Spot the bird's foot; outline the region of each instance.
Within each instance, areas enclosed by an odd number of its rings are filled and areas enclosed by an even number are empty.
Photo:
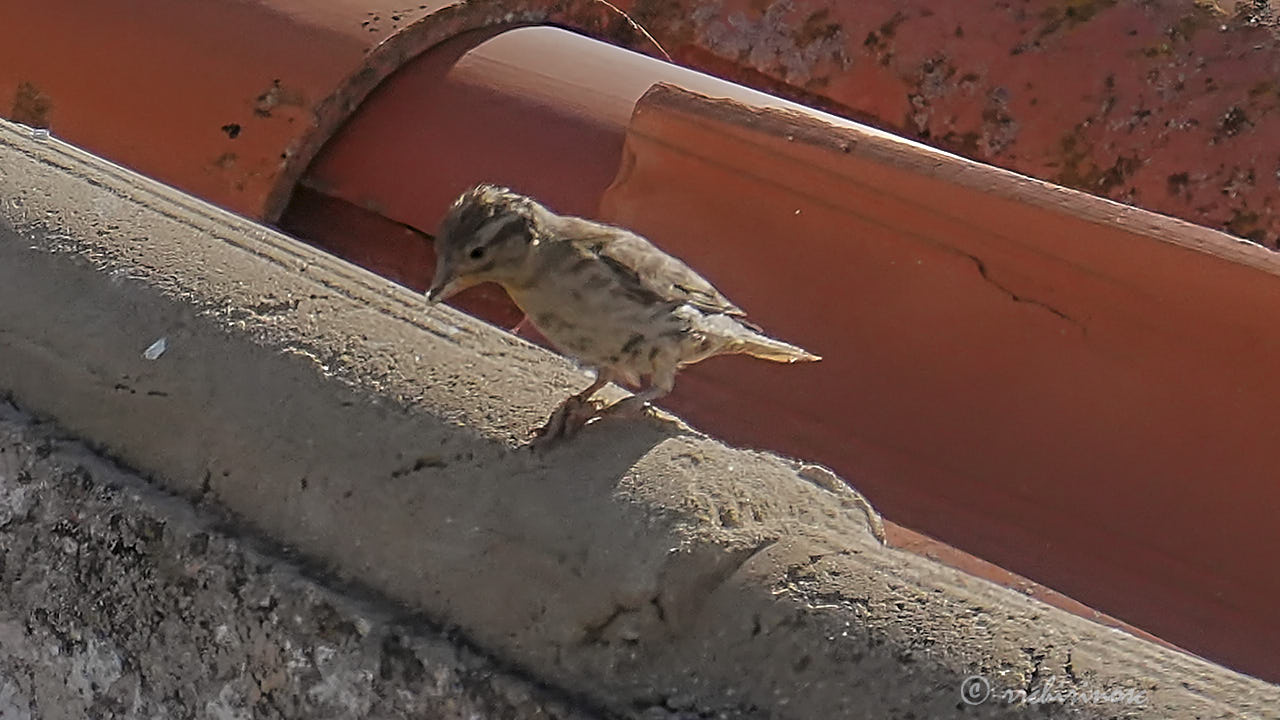
[[[647,400],[638,396],[632,396],[615,402],[599,411],[599,417],[604,417],[624,419],[630,419],[653,416],[654,412]]]
[[[536,449],[544,449],[560,441],[567,440],[571,438],[600,411],[600,404],[576,395],[568,398],[553,412],[544,425],[531,431],[532,438],[530,445]]]
[[[650,400],[639,396],[632,396],[618,401],[604,408],[596,413],[596,417],[603,421],[613,419],[643,419],[655,421],[671,430],[682,432],[692,431],[692,429],[676,416],[652,404]]]

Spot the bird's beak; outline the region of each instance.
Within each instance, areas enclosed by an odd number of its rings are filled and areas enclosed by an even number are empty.
[[[457,280],[453,280],[443,285],[434,285],[427,291],[426,295],[427,301],[431,304],[435,304],[455,294],[459,289]]]
[[[476,283],[468,278],[455,276],[452,269],[442,264],[437,270],[432,285],[426,295],[427,301],[432,304],[438,303],[475,284]]]

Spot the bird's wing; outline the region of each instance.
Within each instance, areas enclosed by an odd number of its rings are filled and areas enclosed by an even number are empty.
[[[659,302],[686,303],[706,313],[727,315],[741,318],[746,314],[706,280],[680,260],[667,254],[645,239],[631,232],[615,228],[601,228],[601,232],[580,235],[573,242],[581,252],[589,253],[602,261],[629,292]]]

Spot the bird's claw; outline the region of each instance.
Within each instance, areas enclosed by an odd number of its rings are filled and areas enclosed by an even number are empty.
[[[599,411],[598,415],[602,417],[617,418],[639,418],[653,415],[653,409],[648,401],[637,396],[631,396],[615,402]]]
[[[596,413],[596,417],[601,421],[617,419],[642,419],[654,421],[671,429],[682,431],[692,431],[692,429],[675,416],[656,406],[652,405],[650,401],[637,396],[633,396],[618,401],[604,408]]]
[[[600,411],[599,403],[576,396],[572,396],[567,399],[553,412],[544,425],[531,431],[532,438],[530,444],[536,449],[546,448],[560,441],[570,439]]]

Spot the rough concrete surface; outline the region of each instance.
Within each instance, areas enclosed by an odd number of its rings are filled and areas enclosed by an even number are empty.
[[[1003,692],[1053,693],[1031,711],[1050,717],[1275,717],[1278,688],[1058,610],[876,541],[864,514],[792,461],[726,446],[675,425],[646,421],[593,424],[572,443],[541,455],[523,448],[526,432],[585,377],[559,358],[447,309],[427,310],[420,297],[281,236],[62,145],[0,125],[0,391],[177,495],[223,509],[239,526],[288,548],[331,577],[359,584],[389,601],[404,604],[521,671],[624,716],[928,718],[1004,715]],[[986,677],[996,694],[979,706],[961,701],[960,684],[973,675]],[[1061,701],[1067,692],[1140,693],[1141,703]]]
[[[421,718],[586,718],[563,702],[392,607],[335,592],[223,527],[218,515],[167,495],[59,434],[53,423],[37,423],[0,400],[0,720],[96,718]]]

